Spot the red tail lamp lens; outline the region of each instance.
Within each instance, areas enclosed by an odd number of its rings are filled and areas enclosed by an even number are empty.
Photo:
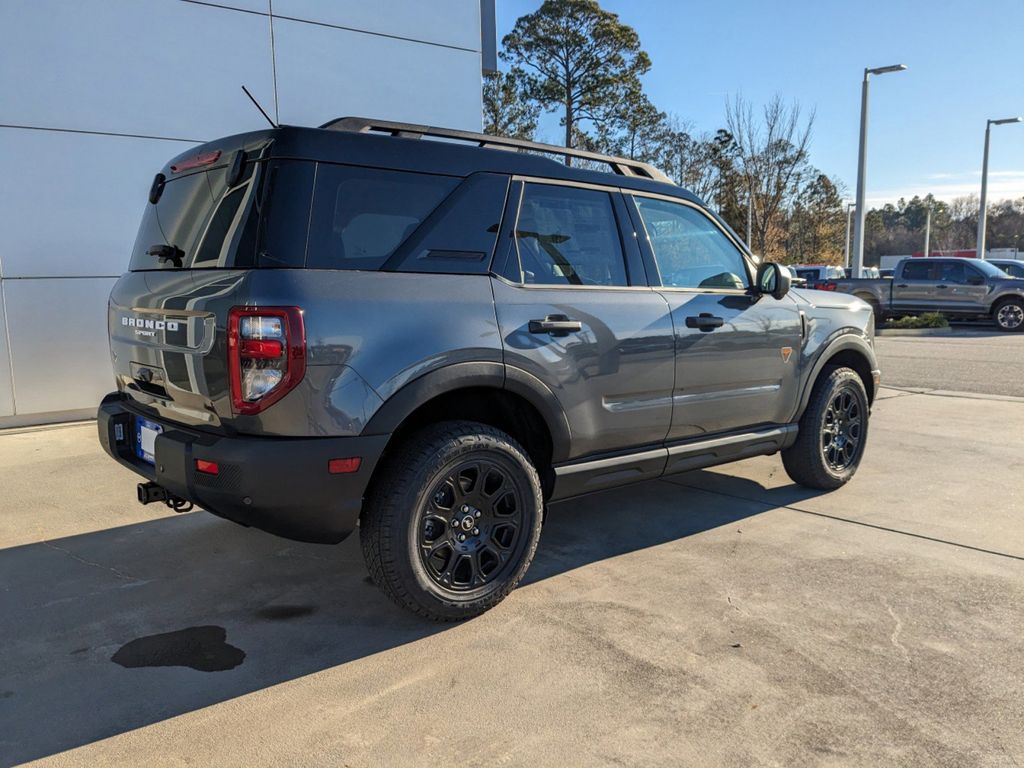
[[[306,365],[306,344],[302,312],[298,307],[234,307],[228,314],[228,366],[233,409],[235,413],[249,415],[259,413],[280,399],[299,383],[304,376]]]

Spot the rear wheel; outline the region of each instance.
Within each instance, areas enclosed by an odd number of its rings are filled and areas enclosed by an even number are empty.
[[[1017,332],[1024,331],[1024,298],[1016,297],[1010,297],[999,302],[993,309],[993,319],[1000,330],[1008,332]]]
[[[372,579],[392,600],[415,613],[440,621],[460,620],[478,615],[498,603],[520,582],[532,560],[541,530],[543,504],[539,478],[525,451],[509,436],[493,427],[473,422],[445,422],[418,432],[383,467],[367,500],[360,531],[363,552]]]
[[[862,381],[856,371],[843,367],[826,367],[815,383],[809,403],[799,423],[798,437],[794,445],[782,452],[783,463],[789,477],[798,484],[819,490],[833,490],[842,486],[854,475],[862,458],[867,438],[869,411],[868,398]]]

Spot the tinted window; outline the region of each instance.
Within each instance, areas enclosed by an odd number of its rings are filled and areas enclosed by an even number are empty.
[[[525,187],[516,230],[516,236],[523,282],[531,284],[567,285],[624,286],[628,284],[621,242],[610,196],[607,192],[552,185],[529,184]]]
[[[171,245],[181,250],[183,268],[280,267],[303,267],[314,164],[309,162],[284,160],[258,161],[248,160],[236,185],[228,188],[224,167],[168,180],[156,205],[147,204],[130,265],[131,270],[174,269],[173,263],[147,254],[148,249],[156,245]]]
[[[963,263],[955,262],[943,262],[939,268],[939,280],[946,282],[950,282],[964,285],[967,281],[967,272]]]
[[[374,270],[379,268],[396,249],[416,230],[419,225],[459,183],[459,178],[320,163],[317,173],[306,264],[309,268]]]
[[[740,252],[718,227],[705,215],[690,206],[652,198],[636,197],[635,201],[639,210],[660,271],[663,285],[668,287],[746,289],[749,280],[744,259]]]
[[[207,172],[200,172],[183,177],[171,179],[166,182],[157,204],[147,203],[130,262],[130,270],[144,270],[166,268],[174,268],[171,261],[161,262],[158,258],[147,254],[149,248],[162,245],[174,246],[183,253],[182,262],[186,266],[190,263],[197,240],[205,228],[215,203]]]
[[[904,264],[902,272],[902,278],[912,280],[926,280],[930,279],[930,264],[922,261],[912,261]]]
[[[416,233],[403,244],[389,261],[386,268],[402,271],[482,274],[488,271],[504,209],[509,182],[509,176],[489,173],[477,173],[468,177],[428,218]]]
[[[1024,264],[1000,264],[999,267],[1010,276],[1017,277],[1024,277]]]

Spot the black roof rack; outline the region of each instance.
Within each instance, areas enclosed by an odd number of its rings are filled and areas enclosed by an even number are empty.
[[[459,130],[358,117],[342,117],[323,124],[320,128],[331,130],[364,133],[382,133],[398,137],[413,138],[432,137],[469,142],[481,147],[519,151],[528,151],[582,159],[607,164],[614,173],[625,176],[638,177],[673,184],[672,180],[660,170],[647,163],[593,152],[517,139]]]

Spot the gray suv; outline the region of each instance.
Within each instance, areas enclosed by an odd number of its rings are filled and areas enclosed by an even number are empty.
[[[317,129],[285,127],[216,140],[175,158],[155,176],[129,268],[109,297],[109,336],[116,388],[99,407],[99,438],[109,455],[141,476],[138,499],[189,510],[193,504],[233,521],[302,541],[339,542],[357,527],[371,578],[397,603],[431,619],[454,620],[476,615],[502,600],[524,576],[538,544],[546,502],[779,451],[790,478],[813,489],[835,489],[851,479],[865,451],[870,406],[879,383],[870,306],[849,295],[791,289],[788,270],[756,262],[733,231],[698,199],[646,164],[624,159],[479,134],[345,117]]]

